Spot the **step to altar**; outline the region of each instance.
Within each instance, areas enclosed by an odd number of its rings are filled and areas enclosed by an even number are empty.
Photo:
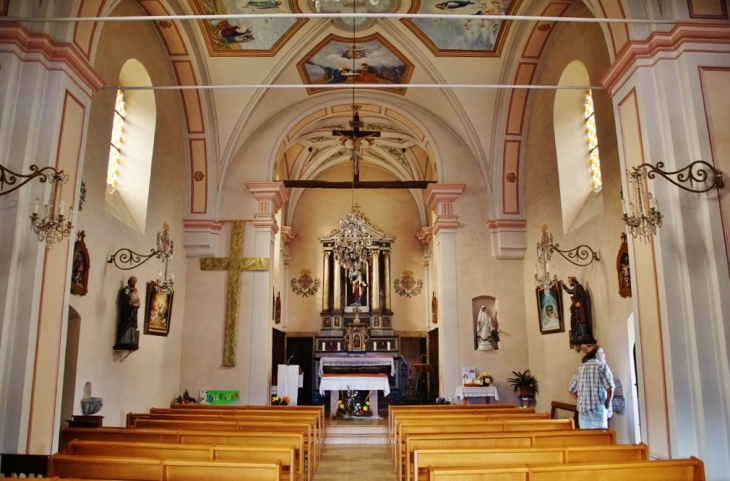
[[[387,434],[388,428],[385,420],[352,420],[348,421],[338,421],[325,424],[325,436],[324,443],[332,445],[341,444],[351,444],[374,445],[387,444]]]

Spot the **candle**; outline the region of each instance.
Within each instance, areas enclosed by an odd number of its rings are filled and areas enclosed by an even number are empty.
[[[387,350],[390,350],[391,348],[391,343],[389,340],[387,343]]]
[[[70,223],[72,222],[73,214],[73,204],[70,208],[69,206],[68,219],[68,223]]]
[[[38,198],[37,197],[34,204],[33,213],[34,214],[38,214],[40,199]]]
[[[325,351],[325,342],[322,342],[321,350],[324,351]]]
[[[337,342],[337,351],[339,351],[341,347],[341,343],[339,342]]]
[[[377,343],[375,340],[373,343],[373,350],[376,351],[377,351]]]

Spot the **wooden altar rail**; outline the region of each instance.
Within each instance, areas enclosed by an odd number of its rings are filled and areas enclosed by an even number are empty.
[[[502,432],[422,434],[410,434],[405,437],[405,455],[395,463],[399,480],[401,480],[403,472],[411,472],[414,451],[424,449],[485,449],[519,447],[559,447],[593,445],[616,445],[616,436],[614,430],[568,430],[561,431],[511,432],[506,433]]]
[[[136,429],[113,427],[91,428],[76,428],[62,427],[60,432],[59,449],[59,454],[66,454],[68,445],[72,440],[93,441],[126,442],[136,443],[143,442],[151,443],[211,445],[225,445],[259,447],[272,447],[295,448],[295,453],[298,479],[309,480],[308,476],[312,471],[311,467],[305,471],[305,448],[304,435],[300,433],[287,433],[271,430],[267,432],[215,431],[146,429]]]
[[[324,446],[324,435],[323,430],[319,425],[319,412],[279,411],[271,412],[254,410],[226,412],[201,412],[201,410],[168,410],[164,412],[138,413],[128,413],[126,420],[127,427],[159,427],[148,424],[145,420],[154,419],[188,421],[215,421],[251,423],[267,423],[274,426],[278,423],[285,423],[291,425],[304,423],[311,426],[311,442],[314,446],[312,452],[315,457],[314,464],[315,468],[321,458],[321,454]]]
[[[413,471],[407,473],[406,481],[416,480],[423,481],[428,480],[428,468],[441,468],[448,467],[453,468],[479,466],[498,466],[502,467],[532,465],[530,466],[544,465],[636,461],[649,461],[649,450],[646,444],[630,445],[583,446],[569,447],[534,447],[490,449],[476,449],[468,448],[450,449],[416,450],[413,454]]]
[[[295,451],[293,446],[288,448],[232,446],[228,445],[192,445],[136,442],[131,443],[96,441],[84,441],[74,440],[68,443],[66,454],[71,455],[120,457],[214,461],[221,461],[270,464],[281,463],[281,479],[285,481],[299,481],[296,475],[297,471]]]
[[[396,428],[398,422],[403,420],[442,419],[452,419],[457,420],[465,418],[474,418],[478,417],[483,420],[496,419],[507,419],[511,418],[522,419],[538,418],[539,419],[549,419],[548,413],[542,413],[536,414],[533,408],[523,408],[486,409],[482,406],[469,409],[462,409],[456,412],[447,412],[440,410],[398,413],[391,413],[388,422],[388,433],[392,447],[394,441]]]
[[[434,420],[424,419],[419,421],[401,422],[396,428],[395,449],[394,461],[399,481],[401,481],[404,466],[407,472],[410,465],[409,455],[404,441],[407,436],[416,434],[437,435],[453,433],[464,434],[482,434],[486,433],[505,434],[513,432],[528,432],[573,430],[572,420],[528,420],[474,421],[463,424],[459,424],[452,420],[440,419]]]
[[[168,460],[95,456],[62,455],[57,454],[50,456],[48,464],[48,476],[73,477],[91,480],[96,479],[112,480],[116,479],[146,481],[190,481],[205,480],[228,481],[280,481],[281,464],[241,463],[194,460]]]
[[[613,481],[705,481],[704,465],[699,459],[692,457],[688,459],[597,463],[584,464],[498,468],[470,468],[466,469],[442,468],[429,469],[429,481],[482,481],[498,479],[500,481],[594,481],[598,479],[609,479]]]

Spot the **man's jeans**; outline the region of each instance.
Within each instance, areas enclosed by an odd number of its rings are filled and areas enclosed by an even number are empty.
[[[579,423],[581,429],[608,429],[607,414],[607,410],[604,406],[600,406],[598,409],[584,414],[579,412]]]

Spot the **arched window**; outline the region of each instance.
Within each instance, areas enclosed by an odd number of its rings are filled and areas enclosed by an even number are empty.
[[[112,134],[110,145],[110,149],[107,172],[107,182],[112,188],[116,188],[118,181],[119,172],[121,161],[121,156],[124,133],[125,113],[126,106],[123,91],[118,88],[116,96]]]
[[[134,230],[144,233],[145,230],[156,122],[156,104],[153,90],[124,90],[125,85],[148,86],[152,85],[149,75],[143,65],[135,59],[130,59],[123,66],[120,73],[115,108],[107,175],[107,186],[105,204],[106,211]]]
[[[596,130],[595,113],[593,102],[593,98],[591,90],[587,90],[585,97],[584,111],[585,119],[585,127],[586,139],[588,148],[589,164],[591,171],[591,177],[593,190],[602,187],[600,160]]]
[[[598,153],[594,113],[592,107],[592,97],[587,97],[586,92],[590,83],[588,72],[584,64],[578,61],[573,61],[565,67],[558,85],[574,85],[585,86],[586,90],[576,89],[560,89],[556,92],[553,113],[553,120],[560,189],[561,206],[564,234],[583,224],[600,212],[603,208],[603,200],[600,185],[600,165],[598,161]],[[588,112],[588,98],[590,98],[590,116]]]

